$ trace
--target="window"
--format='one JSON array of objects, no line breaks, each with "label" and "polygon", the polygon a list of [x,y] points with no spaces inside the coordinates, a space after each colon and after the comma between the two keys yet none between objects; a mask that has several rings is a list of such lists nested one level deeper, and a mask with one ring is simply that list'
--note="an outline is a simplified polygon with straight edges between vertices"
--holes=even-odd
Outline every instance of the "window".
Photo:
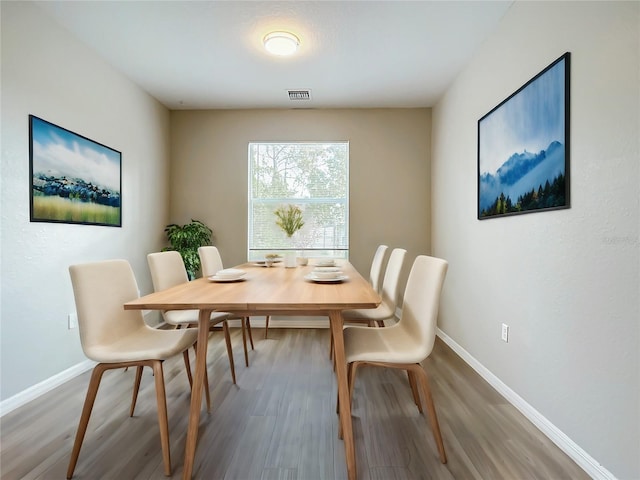
[{"label": "window", "polygon": [[[329,256],[347,259],[349,242],[348,227],[348,172],[349,146],[348,142],[312,143],[249,143],[249,201],[248,256],[250,260],[263,257],[265,253],[275,251],[284,252],[290,250],[304,251],[307,256]],[[279,206],[297,205],[303,212],[304,226],[290,238],[276,225],[275,211]]]}]

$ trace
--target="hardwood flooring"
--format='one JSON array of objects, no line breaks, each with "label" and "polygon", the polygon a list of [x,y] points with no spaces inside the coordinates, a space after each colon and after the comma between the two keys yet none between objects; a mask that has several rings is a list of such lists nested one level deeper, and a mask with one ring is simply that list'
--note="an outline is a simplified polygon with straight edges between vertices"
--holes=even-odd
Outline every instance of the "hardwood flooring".
[{"label": "hardwood flooring", "polygon": [[[346,478],[344,447],[338,436],[335,381],[328,355],[329,329],[271,329],[267,340],[258,327],[254,329],[255,351],[250,352],[250,367],[244,367],[239,329],[232,330],[238,384],[232,385],[222,332],[211,334],[208,362],[212,407],[210,415],[203,409],[194,472],[195,479],[282,480],[340,480]],[[584,472],[444,344],[437,339],[434,352],[426,363],[449,463],[441,465],[426,416],[418,413],[404,372],[368,367],[359,370],[352,410],[359,480],[458,479],[554,480],[590,478]],[[145,369],[134,418],[127,417],[135,369],[110,371],[104,375],[75,472],[74,479],[164,479],[152,371]],[[1,418],[0,474],[2,479],[64,479],[71,449],[89,378],[89,371]],[[189,404],[188,382],[181,356],[164,362],[171,445],[173,478],[181,478]]]}]

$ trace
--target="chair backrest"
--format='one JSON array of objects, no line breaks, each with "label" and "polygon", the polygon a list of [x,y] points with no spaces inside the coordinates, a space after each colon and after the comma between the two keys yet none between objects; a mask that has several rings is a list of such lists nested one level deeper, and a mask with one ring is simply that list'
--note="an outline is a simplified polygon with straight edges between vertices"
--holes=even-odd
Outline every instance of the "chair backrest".
[{"label": "chair backrest", "polygon": [[76,307],[81,344],[85,355],[92,360],[101,361],[100,352],[103,346],[111,344],[130,333],[146,327],[141,310],[123,310],[123,304],[139,297],[137,283],[130,265],[126,260],[110,260],[98,262],[74,265],[69,267]]},{"label": "chair backrest", "polygon": [[152,279],[153,286],[155,291],[160,291],[189,281],[188,275],[181,254],[176,251],[166,251],[162,252],[151,253],[147,255],[147,259]]},{"label": "chair backrest", "polygon": [[[180,253],[176,251],[165,251],[161,252],[151,253],[147,255],[148,264],[150,269],[154,291],[160,291],[188,282],[189,279],[184,262]],[[185,323],[193,323],[197,322],[198,314],[197,310],[182,310],[166,311],[162,310],[162,315],[166,323],[173,325],[177,325]]]},{"label": "chair backrest", "polygon": [[215,275],[219,271],[223,269],[223,263],[218,249],[214,246],[202,246],[198,248],[198,252],[201,263],[202,274],[204,278]]},{"label": "chair backrest", "polygon": [[376,292],[380,293],[381,283],[381,277],[384,258],[386,252],[389,246],[385,245],[379,245],[376,251],[372,260],[370,271],[369,280],[372,286]]},{"label": "chair backrest", "polygon": [[435,340],[438,313],[441,293],[448,267],[447,260],[421,255],[415,259],[408,278],[404,295],[402,313],[398,326],[407,330],[411,336],[417,340],[423,350],[423,358],[427,358],[431,353]]},{"label": "chair backrest", "polygon": [[382,284],[382,288],[381,292],[382,302],[385,306],[394,315],[396,307],[399,291],[399,281],[406,253],[406,250],[401,248],[394,248],[391,253],[388,262]]}]

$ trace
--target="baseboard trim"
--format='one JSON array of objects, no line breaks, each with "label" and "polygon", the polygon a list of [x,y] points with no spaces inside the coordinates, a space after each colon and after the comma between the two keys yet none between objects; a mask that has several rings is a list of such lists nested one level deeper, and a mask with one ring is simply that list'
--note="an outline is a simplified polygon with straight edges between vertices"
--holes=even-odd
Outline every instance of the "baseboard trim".
[{"label": "baseboard trim", "polygon": [[19,393],[0,402],[0,417],[1,417],[22,406],[55,388],[83,373],[88,370],[92,369],[97,363],[90,360],[86,360],[61,372],[41,382],[30,387]]},{"label": "baseboard trim", "polygon": [[616,480],[616,477],[592,457],[584,450],[509,387],[439,328],[436,335],[457,354],[472,368],[540,430],[545,435],[595,480]]}]

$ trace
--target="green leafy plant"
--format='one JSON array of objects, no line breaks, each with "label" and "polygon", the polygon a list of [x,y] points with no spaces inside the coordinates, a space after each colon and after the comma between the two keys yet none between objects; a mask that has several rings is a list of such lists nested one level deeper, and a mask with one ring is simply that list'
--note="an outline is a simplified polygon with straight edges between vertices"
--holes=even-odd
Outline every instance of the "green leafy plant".
[{"label": "green leafy plant", "polygon": [[303,215],[301,210],[298,206],[290,204],[286,206],[281,206],[274,211],[277,218],[276,223],[286,234],[289,238],[290,237],[304,226]]},{"label": "green leafy plant", "polygon": [[182,257],[188,274],[190,279],[194,279],[200,268],[200,259],[198,253],[198,247],[206,245],[210,245],[213,232],[210,228],[201,221],[192,219],[191,222],[184,225],[170,224],[166,226],[165,230],[170,246],[163,249],[163,251],[178,251]]}]

